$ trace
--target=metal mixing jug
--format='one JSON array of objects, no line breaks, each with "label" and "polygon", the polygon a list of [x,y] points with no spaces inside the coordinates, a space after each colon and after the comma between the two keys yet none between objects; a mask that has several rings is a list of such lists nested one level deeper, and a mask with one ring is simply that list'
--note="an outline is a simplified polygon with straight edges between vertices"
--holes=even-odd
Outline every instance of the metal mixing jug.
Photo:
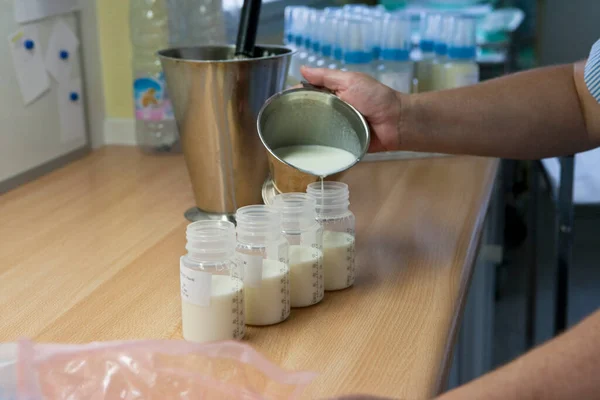
[{"label": "metal mixing jug", "polygon": [[262,203],[261,189],[268,172],[267,155],[257,134],[256,121],[258,113],[267,99],[284,88],[292,52],[288,48],[277,46],[256,46],[256,59],[234,59],[235,46],[203,46],[199,47],[166,49],[158,53],[161,61],[181,140],[182,147],[195,198],[201,217],[189,217],[195,219],[213,217],[231,219],[238,207]]}]

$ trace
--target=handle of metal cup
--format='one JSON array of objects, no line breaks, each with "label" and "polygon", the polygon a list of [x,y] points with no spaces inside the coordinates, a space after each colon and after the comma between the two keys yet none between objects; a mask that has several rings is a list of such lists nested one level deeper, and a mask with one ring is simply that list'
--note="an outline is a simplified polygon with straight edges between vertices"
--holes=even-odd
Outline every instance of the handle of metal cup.
[{"label": "handle of metal cup", "polygon": [[304,89],[316,90],[319,91],[335,95],[332,91],[326,88],[321,86],[317,86],[313,85],[306,81],[301,81],[301,84]]}]

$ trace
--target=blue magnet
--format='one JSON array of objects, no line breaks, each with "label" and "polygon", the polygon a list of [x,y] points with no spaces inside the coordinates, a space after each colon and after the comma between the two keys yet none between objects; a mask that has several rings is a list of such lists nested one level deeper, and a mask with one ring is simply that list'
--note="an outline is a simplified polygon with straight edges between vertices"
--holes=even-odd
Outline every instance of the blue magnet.
[{"label": "blue magnet", "polygon": [[73,102],[75,102],[79,100],[79,94],[76,92],[71,92],[70,95],[70,100]]},{"label": "blue magnet", "polygon": [[60,50],[59,55],[60,59],[65,60],[67,60],[69,57],[69,52],[66,50]]},{"label": "blue magnet", "polygon": [[32,40],[30,39],[28,39],[24,41],[24,46],[27,50],[31,50],[35,48],[35,42]]}]

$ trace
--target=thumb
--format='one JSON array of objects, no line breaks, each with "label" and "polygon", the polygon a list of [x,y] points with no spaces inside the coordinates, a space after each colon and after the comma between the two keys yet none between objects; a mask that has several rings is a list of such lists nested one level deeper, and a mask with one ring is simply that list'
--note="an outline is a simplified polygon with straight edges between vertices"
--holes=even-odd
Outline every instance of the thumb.
[{"label": "thumb", "polygon": [[305,79],[312,85],[324,87],[333,91],[344,90],[347,86],[347,74],[341,71],[324,68],[311,68],[303,66],[301,68],[301,72]]}]

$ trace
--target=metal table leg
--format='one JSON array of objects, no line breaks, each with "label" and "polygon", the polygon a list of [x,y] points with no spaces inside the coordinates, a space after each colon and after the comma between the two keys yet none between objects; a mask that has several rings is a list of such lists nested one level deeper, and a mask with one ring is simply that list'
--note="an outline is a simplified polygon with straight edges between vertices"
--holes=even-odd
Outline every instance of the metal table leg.
[{"label": "metal table leg", "polygon": [[573,195],[574,167],[574,155],[560,158],[561,171],[558,201],[558,260],[556,282],[555,327],[555,335],[559,334],[566,329],[568,320],[568,275],[572,261],[572,248],[573,238],[572,234],[574,214]]},{"label": "metal table leg", "polygon": [[532,349],[535,345],[535,328],[537,320],[536,306],[537,302],[537,285],[538,263],[537,251],[538,245],[537,231],[538,223],[537,219],[539,204],[539,169],[538,165],[539,161],[533,161],[529,163],[529,180],[528,184],[530,193],[530,198],[528,210],[528,279],[528,286],[526,300],[526,349]]}]

